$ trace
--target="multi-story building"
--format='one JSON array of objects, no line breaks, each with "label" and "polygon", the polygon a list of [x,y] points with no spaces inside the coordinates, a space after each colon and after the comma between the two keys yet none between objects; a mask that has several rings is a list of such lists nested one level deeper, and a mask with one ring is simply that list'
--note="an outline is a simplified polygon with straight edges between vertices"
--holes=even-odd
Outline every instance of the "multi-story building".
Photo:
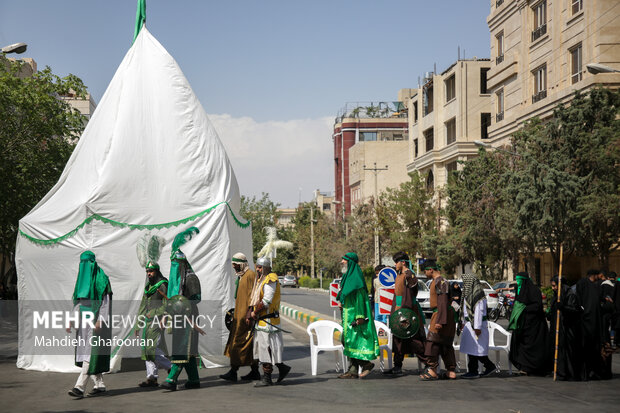
[{"label": "multi-story building", "polygon": [[313,201],[316,205],[318,210],[322,212],[327,218],[334,219],[334,196],[330,193],[326,192],[322,192],[318,189],[314,191],[314,197]]},{"label": "multi-story building", "polygon": [[[489,128],[489,143],[496,147],[511,145],[511,135],[528,120],[534,117],[546,118],[552,115],[554,107],[559,103],[569,102],[576,90],[585,91],[597,86],[620,88],[620,2],[613,0],[519,0],[509,1],[493,0],[487,21],[490,31],[492,65],[487,77],[487,85],[493,99],[491,110],[493,122]],[[596,258],[570,256],[565,262],[565,275],[577,280],[590,267],[597,266]],[[553,274],[553,263],[549,253],[538,254],[535,260],[535,268],[529,271],[538,275],[543,282]],[[610,258],[610,267],[617,268],[620,264],[620,254],[613,254]]]},{"label": "multi-story building", "polygon": [[336,216],[346,216],[351,213],[353,205],[368,199],[375,195],[374,171],[364,170],[364,165],[368,168],[384,168],[387,164],[388,170],[378,172],[377,193],[389,187],[395,187],[408,178],[406,171],[406,161],[401,152],[406,151],[408,136],[408,127],[405,109],[399,96],[399,102],[359,103],[347,104],[339,113],[335,121],[333,136],[334,149],[335,195],[334,203]]},{"label": "multi-story building", "polygon": [[550,116],[557,103],[569,101],[576,90],[586,90],[598,85],[620,87],[620,73],[590,73],[595,64],[601,64],[610,69],[620,69],[620,3],[616,0],[515,0],[509,1],[491,0],[491,14],[486,18],[490,31],[492,65],[487,77],[489,90],[493,97],[492,112],[492,123],[489,129],[489,142],[494,146],[510,145],[510,136],[529,119],[536,116],[543,118]]},{"label": "multi-story building", "polygon": [[491,65],[489,59],[458,60],[441,74],[428,73],[425,77],[423,87],[414,89],[407,103],[410,136],[407,171],[411,173],[418,171],[431,189],[445,185],[449,173],[458,169],[458,162],[476,156],[477,148],[474,141],[487,139],[491,115],[490,111],[491,97],[487,88],[487,73]]}]

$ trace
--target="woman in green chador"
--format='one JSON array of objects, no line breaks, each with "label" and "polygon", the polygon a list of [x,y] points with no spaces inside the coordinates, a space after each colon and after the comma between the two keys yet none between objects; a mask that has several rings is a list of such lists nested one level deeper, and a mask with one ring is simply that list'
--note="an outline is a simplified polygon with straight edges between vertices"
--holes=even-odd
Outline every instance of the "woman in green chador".
[{"label": "woman in green chador", "polygon": [[[351,365],[348,371],[338,377],[341,378],[362,378],[368,375],[375,365],[370,362],[379,356],[379,347],[378,338],[374,324],[366,285],[361,268],[358,264],[358,257],[356,253],[350,252],[343,256],[342,262],[344,274],[340,283],[340,289],[337,298],[342,308],[342,319],[343,329],[342,340],[344,347],[344,354],[350,358]],[[359,367],[363,368],[358,376]]]}]

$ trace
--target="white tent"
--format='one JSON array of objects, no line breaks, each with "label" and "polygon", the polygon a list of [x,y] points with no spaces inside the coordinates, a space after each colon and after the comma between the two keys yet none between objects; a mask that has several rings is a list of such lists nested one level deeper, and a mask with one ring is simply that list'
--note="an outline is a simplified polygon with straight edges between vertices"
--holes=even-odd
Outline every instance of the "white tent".
[{"label": "white tent", "polygon": [[[237,181],[223,146],[200,103],[176,62],[144,26],[119,67],[56,185],[20,222],[16,253],[20,311],[18,368],[48,371],[77,371],[71,354],[58,355],[53,351],[43,354],[34,347],[35,332],[31,312],[43,299],[47,309],[66,309],[66,302],[71,299],[77,274],[80,254],[86,250],[94,251],[100,266],[110,278],[113,294],[113,314],[117,300],[132,300],[127,313],[137,313],[146,278],[136,256],[136,241],[147,230],[169,241],[160,259],[161,271],[167,277],[169,273],[171,243],[175,235],[191,226],[199,227],[200,233],[182,247],[201,282],[203,303],[208,302],[218,310],[214,328],[199,340],[202,359],[214,363],[224,363],[222,352],[227,336],[220,315],[233,304],[233,274],[229,257],[239,250],[252,257],[251,227],[239,214],[240,198]],[[123,348],[114,348],[113,369],[118,369]],[[125,337],[131,330],[127,327],[113,332],[113,336]],[[51,300],[66,300],[61,304]]]}]

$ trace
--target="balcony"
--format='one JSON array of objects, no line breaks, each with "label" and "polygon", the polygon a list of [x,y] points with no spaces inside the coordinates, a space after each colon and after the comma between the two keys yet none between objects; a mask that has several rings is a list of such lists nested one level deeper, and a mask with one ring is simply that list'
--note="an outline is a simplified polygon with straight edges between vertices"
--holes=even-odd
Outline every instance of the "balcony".
[{"label": "balcony", "polygon": [[532,104],[533,104],[547,97],[547,92],[546,90],[542,90],[532,96]]},{"label": "balcony", "polygon": [[498,65],[504,61],[504,54],[502,54],[496,57],[496,65]]},{"label": "balcony", "polygon": [[544,24],[532,31],[532,42],[533,42],[541,37],[546,34],[547,30],[547,26],[548,25]]},{"label": "balcony", "polygon": [[496,122],[499,122],[503,120],[504,118],[504,113],[503,111],[496,114]]}]

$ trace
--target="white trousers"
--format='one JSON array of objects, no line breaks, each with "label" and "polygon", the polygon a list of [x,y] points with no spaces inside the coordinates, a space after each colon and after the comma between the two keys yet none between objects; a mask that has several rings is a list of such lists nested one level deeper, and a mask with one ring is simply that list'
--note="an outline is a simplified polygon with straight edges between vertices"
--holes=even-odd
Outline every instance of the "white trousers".
[{"label": "white trousers", "polygon": [[163,351],[158,347],[155,354],[155,361],[145,360],[146,368],[146,375],[147,379],[156,380],[158,379],[158,368],[162,368],[168,370],[171,368],[171,363],[169,359],[168,360]]},{"label": "white trousers", "polygon": [[93,375],[88,375],[89,362],[83,361],[82,364],[82,370],[76,382],[75,387],[84,392],[85,387],[89,376],[93,380],[94,384],[94,388],[102,390],[105,390],[105,385],[103,381],[103,374],[101,373]]}]

